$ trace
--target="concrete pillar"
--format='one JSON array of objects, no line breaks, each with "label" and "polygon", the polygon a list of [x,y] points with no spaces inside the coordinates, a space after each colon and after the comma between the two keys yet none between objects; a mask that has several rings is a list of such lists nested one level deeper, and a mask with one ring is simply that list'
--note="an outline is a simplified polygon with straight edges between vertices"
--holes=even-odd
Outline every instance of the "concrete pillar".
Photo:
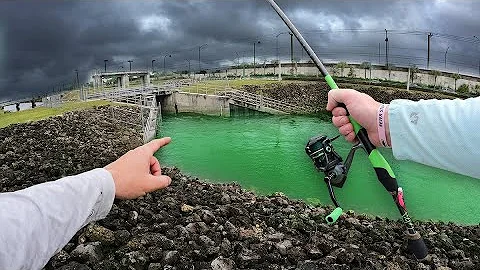
[{"label": "concrete pillar", "polygon": [[129,79],[128,74],[124,74],[122,75],[121,84],[121,88],[125,88],[129,86]]},{"label": "concrete pillar", "polygon": [[102,82],[100,75],[94,75],[94,80],[93,85],[94,83],[94,89],[96,89],[100,87],[101,85],[101,80]]},{"label": "concrete pillar", "polygon": [[145,76],[144,82],[146,87],[149,87],[151,82],[150,81],[150,75],[148,72]]},{"label": "concrete pillar", "polygon": [[94,75],[93,78],[93,87],[96,91],[97,87],[97,84],[96,75]]}]

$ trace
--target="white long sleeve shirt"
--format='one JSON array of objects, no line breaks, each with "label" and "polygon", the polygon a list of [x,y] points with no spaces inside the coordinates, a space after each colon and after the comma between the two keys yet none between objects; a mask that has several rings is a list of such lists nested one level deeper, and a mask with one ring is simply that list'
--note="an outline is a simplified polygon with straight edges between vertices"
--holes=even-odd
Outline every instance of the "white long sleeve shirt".
[{"label": "white long sleeve shirt", "polygon": [[480,179],[480,97],[463,100],[422,100],[417,102],[406,100],[395,100],[390,103],[388,114],[392,148],[395,158],[402,160],[409,160]]},{"label": "white long sleeve shirt", "polygon": [[90,222],[106,217],[112,207],[115,194],[115,187],[111,174],[104,169],[96,169],[74,176],[66,177],[56,181],[36,185],[23,190],[9,193],[0,193],[0,269],[14,270],[19,269],[41,269],[57,251],[67,244],[77,231]]}]

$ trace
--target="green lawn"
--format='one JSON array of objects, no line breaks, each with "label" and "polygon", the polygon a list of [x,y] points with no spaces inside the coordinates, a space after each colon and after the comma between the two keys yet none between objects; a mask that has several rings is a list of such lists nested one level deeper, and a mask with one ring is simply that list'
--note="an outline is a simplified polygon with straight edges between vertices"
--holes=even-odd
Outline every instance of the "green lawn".
[{"label": "green lawn", "polygon": [[96,101],[82,102],[74,102],[66,103],[61,106],[55,108],[37,107],[33,109],[29,109],[17,112],[5,113],[4,112],[0,113],[0,129],[14,123],[21,123],[40,120],[53,116],[62,114],[65,112],[75,110],[90,108],[97,106],[111,104],[110,102],[101,100]]},{"label": "green lawn", "polygon": [[194,93],[200,93],[213,94],[218,91],[223,91],[227,87],[236,89],[240,89],[244,85],[264,85],[274,83],[279,83],[279,81],[273,80],[251,79],[237,79],[235,80],[208,80],[204,82],[201,82],[182,88],[182,91]]}]

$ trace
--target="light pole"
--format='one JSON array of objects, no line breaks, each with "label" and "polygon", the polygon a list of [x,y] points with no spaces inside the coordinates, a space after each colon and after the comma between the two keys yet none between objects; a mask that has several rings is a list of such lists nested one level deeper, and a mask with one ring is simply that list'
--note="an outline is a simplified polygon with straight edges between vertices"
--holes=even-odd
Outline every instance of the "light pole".
[{"label": "light pole", "polygon": [[386,67],[388,68],[389,63],[388,62],[388,40],[389,42],[388,37],[388,31],[389,30],[385,29],[385,39],[386,45],[385,49],[386,53]]},{"label": "light pole", "polygon": [[152,68],[152,73],[154,73],[154,62],[157,60],[153,59],[151,62]]},{"label": "light pole", "polygon": [[254,77],[256,74],[256,44],[260,44],[260,41],[257,41],[253,43],[253,57],[254,73]]},{"label": "light pole", "polygon": [[279,61],[279,48],[278,41],[278,37],[283,34],[288,34],[288,32],[282,32],[276,35],[276,51],[277,61]]},{"label": "light pole", "polygon": [[191,66],[191,60],[186,60],[188,63],[188,75],[190,78]]},{"label": "light pole", "polygon": [[204,45],[199,46],[198,51],[198,60],[199,72],[200,74],[201,68],[201,59],[200,55],[201,49],[202,48],[208,45],[206,44],[202,44]]},{"label": "light pole", "polygon": [[235,74],[237,77],[237,73],[239,65],[239,59],[240,61],[239,57],[240,59],[238,52],[234,52],[236,53],[236,61],[237,59],[236,63]]},{"label": "light pole", "polygon": [[[479,41],[480,43],[480,39],[476,36],[474,36],[475,40],[476,38],[478,42]],[[480,75],[480,58],[479,60],[479,77]],[[477,47],[479,47],[478,44]],[[480,50],[479,51],[480,53]]]},{"label": "light pole", "polygon": [[79,78],[78,69],[75,70],[76,74],[76,79],[78,89],[80,87],[79,82]]},{"label": "light pole", "polygon": [[129,60],[126,62],[129,62],[129,71],[133,70],[131,68],[133,60]]},{"label": "light pole", "polygon": [[445,70],[447,67],[447,54],[450,47],[447,47],[445,54],[445,61],[444,59],[445,66]]},{"label": "light pole", "polygon": [[164,74],[166,74],[166,59],[167,57],[171,57],[171,55],[165,55],[164,58],[164,65],[163,66],[164,70]]},{"label": "light pole", "polygon": [[107,71],[107,64],[108,60],[106,58],[104,61],[105,70],[104,68],[106,74]]}]

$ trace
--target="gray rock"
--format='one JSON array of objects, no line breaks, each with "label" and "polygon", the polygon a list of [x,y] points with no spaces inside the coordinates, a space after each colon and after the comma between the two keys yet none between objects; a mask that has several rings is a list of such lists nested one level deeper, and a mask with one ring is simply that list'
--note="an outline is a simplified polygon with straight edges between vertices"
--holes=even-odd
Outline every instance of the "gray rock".
[{"label": "gray rock", "polygon": [[66,264],[69,259],[70,259],[70,255],[64,250],[63,249],[56,253],[50,260],[50,264],[51,264],[53,268],[58,268]]},{"label": "gray rock", "polygon": [[99,242],[93,242],[91,243],[78,245],[71,253],[71,257],[81,262],[85,262],[89,261],[96,262],[100,261],[103,257],[100,246],[102,244]]},{"label": "gray rock", "polygon": [[227,193],[223,192],[222,193],[221,197],[222,196],[220,200],[221,203],[225,205],[226,204],[230,204],[231,200],[229,195]]},{"label": "gray rock", "polygon": [[164,269],[162,264],[160,263],[150,263],[148,267],[148,270],[162,270]]},{"label": "gray rock", "polygon": [[124,257],[121,260],[121,264],[124,266],[131,266],[135,269],[143,268],[145,264],[146,264],[148,260],[146,256],[142,252],[138,251],[131,251],[133,252],[126,253]]},{"label": "gray rock", "polygon": [[207,236],[202,235],[202,236],[199,237],[199,241],[201,245],[205,247],[214,246],[215,244],[216,243]]},{"label": "gray rock", "polygon": [[128,222],[129,221],[132,225],[133,223],[133,225],[137,223],[138,219],[138,212],[134,211],[130,211],[129,214]]},{"label": "gray rock", "polygon": [[91,270],[91,268],[84,264],[79,263],[74,261],[73,261],[59,268],[57,269],[59,270]]},{"label": "gray rock", "polygon": [[211,264],[212,270],[231,270],[235,268],[235,262],[229,258],[225,258],[221,256],[220,256],[213,260]]},{"label": "gray rock", "polygon": [[106,228],[94,223],[92,223],[87,226],[85,233],[85,236],[91,241],[97,242],[101,242],[103,244],[109,245],[114,243],[115,241],[115,233],[112,231]]},{"label": "gray rock", "polygon": [[287,250],[291,247],[292,247],[292,244],[290,240],[285,240],[285,241],[278,243],[275,245],[278,250],[280,254],[285,255],[287,254]]},{"label": "gray rock", "polygon": [[283,239],[284,238],[284,234],[282,233],[273,233],[275,234],[270,234],[266,236],[267,239],[273,241],[279,241]]},{"label": "gray rock", "polygon": [[175,265],[178,261],[180,259],[180,255],[178,251],[174,250],[175,251],[167,251],[165,254],[164,260],[166,264],[173,265]]}]

